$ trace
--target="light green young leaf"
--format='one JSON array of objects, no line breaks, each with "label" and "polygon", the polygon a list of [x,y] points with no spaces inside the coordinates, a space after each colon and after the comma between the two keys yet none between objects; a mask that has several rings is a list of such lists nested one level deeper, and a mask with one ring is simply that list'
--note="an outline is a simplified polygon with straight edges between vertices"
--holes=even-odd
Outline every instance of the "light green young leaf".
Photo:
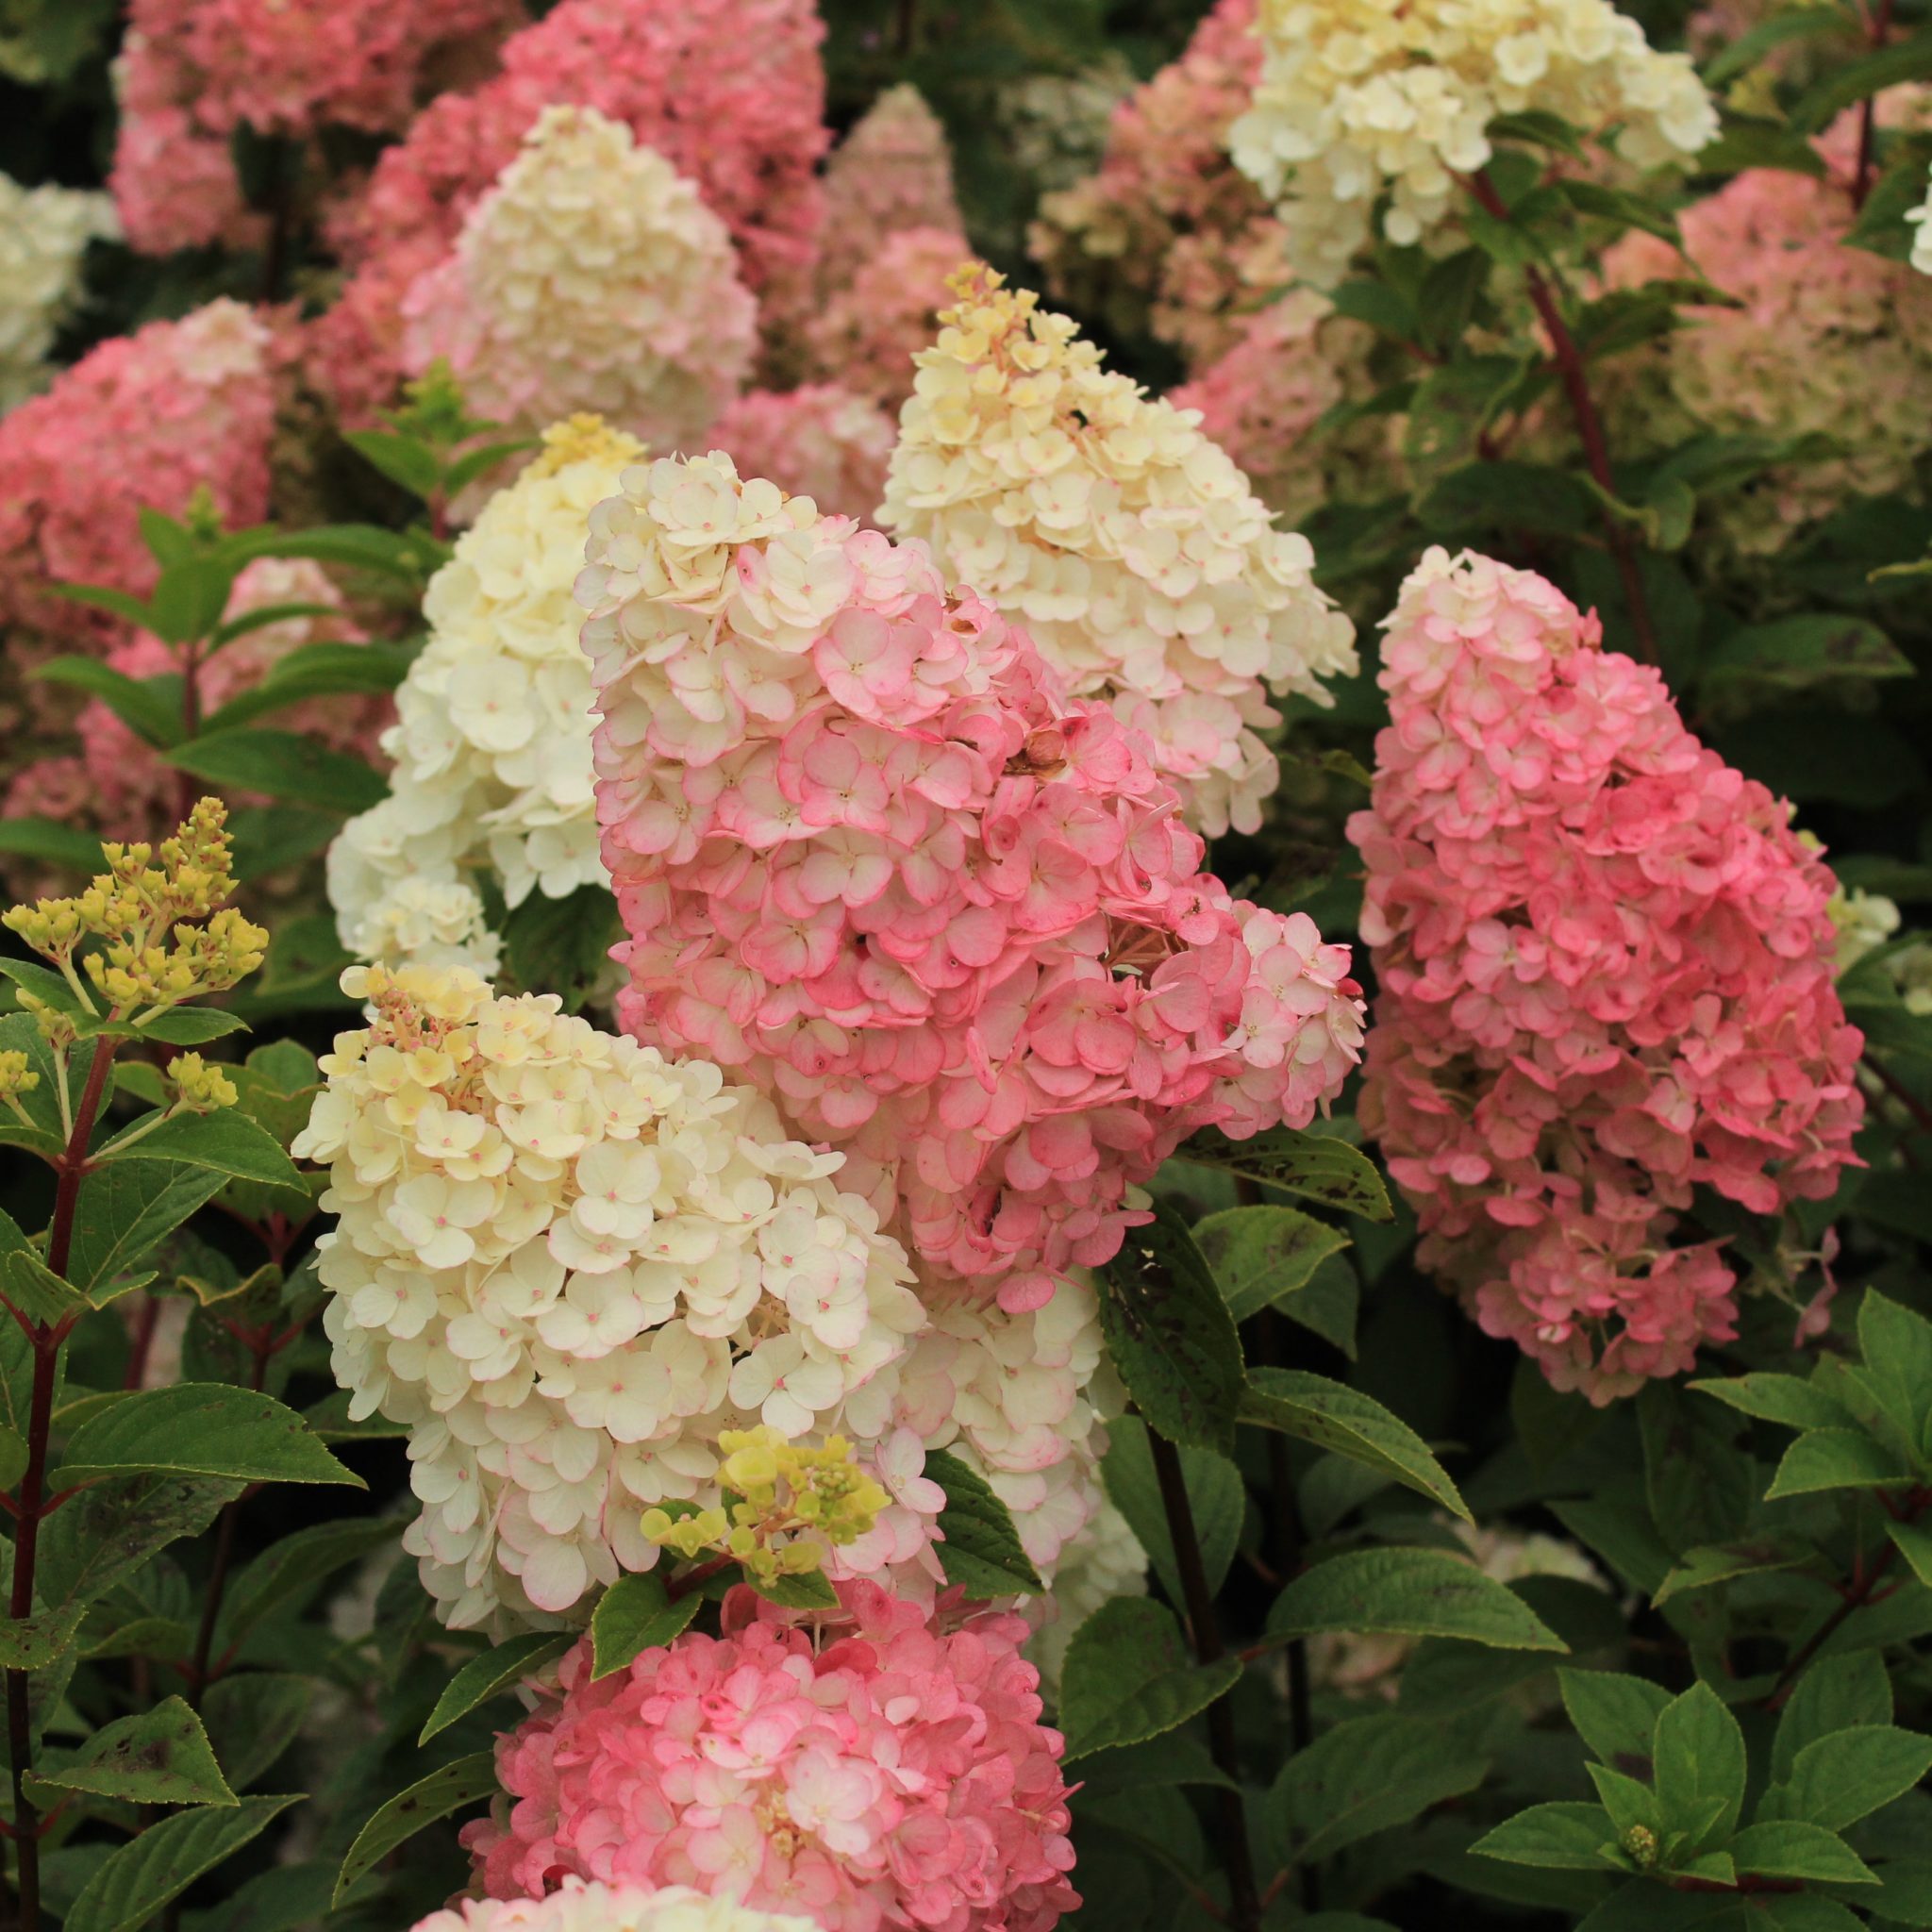
[{"label": "light green young leaf", "polygon": [[440,1819],[493,1795],[498,1786],[493,1751],[483,1751],[459,1758],[417,1781],[381,1806],[358,1834],[339,1871],[332,1901],[337,1907],[361,1878],[400,1844]]},{"label": "light green young leaf", "polygon": [[[1657,1717],[1653,1746],[1654,1776],[1665,1830],[1693,1832],[1692,1849],[1705,1850],[1723,1845],[1735,1829],[1742,1807],[1747,1773],[1745,1743],[1737,1720],[1707,1684],[1700,1682],[1666,1706]],[[1699,1828],[1715,1805],[1714,1823]]]},{"label": "light green young leaf", "polygon": [[625,1669],[644,1651],[669,1644],[690,1625],[705,1600],[695,1590],[672,1601],[661,1574],[656,1572],[622,1574],[599,1598],[591,1619],[592,1683]]},{"label": "light green young leaf", "polygon": [[222,1773],[199,1717],[181,1696],[168,1696],[146,1710],[113,1721],[91,1735],[73,1762],[36,1774],[37,1785],[138,1804],[234,1806],[239,1802]]},{"label": "light green young leaf", "polygon": [[1382,1548],[1349,1551],[1328,1558],[1295,1577],[1270,1609],[1267,1625],[1270,1636],[1291,1638],[1332,1631],[1456,1638],[1500,1649],[1566,1652],[1569,1647],[1514,1593],[1466,1559],[1439,1549]]},{"label": "light green young leaf", "polygon": [[487,1701],[508,1691],[568,1651],[577,1640],[575,1632],[536,1632],[516,1636],[466,1662],[454,1675],[439,1698],[418,1738],[419,1746]]},{"label": "light green young leaf", "polygon": [[1145,1741],[1173,1730],[1224,1696],[1241,1676],[1241,1662],[1228,1657],[1208,1665],[1191,1663],[1178,1624],[1165,1607],[1145,1598],[1116,1598],[1090,1616],[1072,1637],[1062,1673],[1060,1721],[1067,1739],[1067,1763],[1099,1751]]},{"label": "light green young leaf", "polygon": [[243,1847],[300,1797],[300,1793],[245,1798],[232,1807],[202,1807],[163,1819],[111,1854],[95,1871],[66,1915],[61,1932],[136,1932],[203,1874]]},{"label": "light green young leaf", "polygon": [[142,1472],[243,1479],[367,1486],[308,1430],[300,1416],[272,1397],[225,1384],[183,1383],[130,1394],[85,1420],[70,1438],[55,1482],[62,1487],[99,1476]]}]

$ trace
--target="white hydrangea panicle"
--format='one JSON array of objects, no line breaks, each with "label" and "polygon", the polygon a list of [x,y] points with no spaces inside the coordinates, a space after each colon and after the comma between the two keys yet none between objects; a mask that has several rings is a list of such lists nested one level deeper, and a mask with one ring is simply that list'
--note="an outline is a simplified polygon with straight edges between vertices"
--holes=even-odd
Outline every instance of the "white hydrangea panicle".
[{"label": "white hydrangea panicle", "polygon": [[613,492],[625,469],[643,458],[643,445],[591,415],[577,415],[544,431],[542,451],[510,485],[492,496],[429,585],[424,610],[431,634],[397,693],[398,721],[382,741],[393,763],[391,797],[346,824],[328,853],[328,885],[342,944],[363,960],[469,965],[487,977],[495,973],[501,949],[474,880],[488,874],[512,909],[535,891],[555,899],[607,879],[598,850],[591,744],[591,673],[576,640],[581,617],[572,597],[591,508]]},{"label": "white hydrangea panicle", "polygon": [[1057,1693],[1069,1644],[1083,1622],[1116,1597],[1145,1595],[1148,1582],[1148,1557],[1126,1520],[1104,1494],[1084,1532],[1064,1545],[1049,1594],[1027,1607],[1027,1613],[1038,1620],[1038,1628],[1025,1652],[1041,1670],[1043,1687]]},{"label": "white hydrangea panicle", "polygon": [[1398,245],[1417,242],[1441,223],[1461,190],[1456,178],[1482,168],[1491,156],[1485,130],[1496,116],[1531,109],[1557,114],[1641,169],[1693,156],[1717,134],[1717,112],[1688,55],[1656,52],[1636,21],[1601,0],[1262,0],[1256,19],[1264,60],[1250,109],[1234,122],[1228,141],[1236,165],[1279,206],[1294,271],[1319,287],[1333,287],[1368,239],[1378,197],[1391,197],[1381,232]]},{"label": "white hydrangea panicle", "polygon": [[771,1105],[704,1061],[677,1062],[562,1013],[556,996],[498,997],[469,969],[351,967],[342,987],[371,1010],[370,1025],[339,1035],[297,1155],[331,1166],[325,1205],[340,1221],[318,1245],[334,1366],[358,1419],[378,1412],[408,1426],[412,1487],[422,1507],[404,1542],[451,1627],[581,1620],[594,1588],[659,1559],[640,1527],[642,1508],[675,1497],[716,1503],[720,1432],[763,1422],[791,1438],[816,1438],[892,1409],[895,1378],[925,1323],[903,1254],[866,1204],[831,1182],[841,1158],[785,1139]]},{"label": "white hydrangea panicle", "polygon": [[120,230],[109,195],[49,184],[28,188],[0,173],[0,414],[7,411],[41,388],[57,330],[73,308],[78,294],[82,263],[90,242],[115,238]]},{"label": "white hydrangea panicle", "polygon": [[469,1898],[420,1920],[412,1932],[819,1932],[818,1920],[791,1913],[776,1913],[745,1906],[728,1894],[714,1896],[680,1885],[651,1890],[584,1881],[573,1875],[542,1898]]},{"label": "white hydrangea panicle", "polygon": [[927,541],[947,572],[1024,625],[1074,695],[1098,695],[1153,741],[1158,766],[1181,794],[1191,822],[1211,836],[1233,826],[1252,832],[1280,774],[1259,730],[1279,722],[1269,693],[1328,702],[1321,679],[1356,670],[1353,625],[1312,583],[1313,551],[1302,536],[1279,529],[1238,466],[1199,430],[1199,414],[1147,396],[1128,376],[1108,371],[1069,318],[1040,308],[1032,291],[1007,290],[992,272],[972,263],[953,280],[959,301],[942,314],[938,344],[921,353],[914,394],[904,409],[879,521],[889,531]]},{"label": "white hydrangea panicle", "polygon": [[1932,275],[1932,179],[1928,179],[1926,194],[1920,206],[1907,213],[1906,219],[1913,230],[1910,258],[1911,268],[1921,273]]},{"label": "white hydrangea panicle", "polygon": [[439,358],[448,359],[477,414],[532,427],[587,408],[651,441],[675,444],[698,437],[743,384],[756,348],[756,301],[742,281],[728,231],[690,183],[652,148],[637,146],[629,127],[589,108],[552,106],[537,119],[517,157],[471,212],[448,258],[418,279],[404,299],[406,364],[418,375]]}]

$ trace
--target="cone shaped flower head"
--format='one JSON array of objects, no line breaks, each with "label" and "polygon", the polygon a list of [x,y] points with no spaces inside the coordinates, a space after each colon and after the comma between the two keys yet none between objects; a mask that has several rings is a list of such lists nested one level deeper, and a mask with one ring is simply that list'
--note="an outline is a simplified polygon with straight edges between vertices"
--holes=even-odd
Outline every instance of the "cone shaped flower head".
[{"label": "cone shaped flower head", "polygon": [[638,1037],[741,1069],[807,1138],[849,1149],[848,1183],[869,1191],[940,1284],[1021,1310],[1045,1303],[1068,1267],[1108,1259],[1135,1217],[1125,1197],[1190,1131],[1216,1122],[1237,1135],[1310,1119],[1356,1058],[1359,1014],[1345,948],[1325,945],[1305,914],[1284,918],[1229,899],[1149,759],[1147,741],[1098,702],[1066,699],[1028,639],[972,591],[951,589],[924,545],[899,545],[736,471],[717,454],[626,472],[623,494],[595,510],[580,595],[602,718],[595,749],[603,845],[627,931],[620,1021]]},{"label": "cone shaped flower head", "polygon": [[883,240],[908,228],[931,227],[963,233],[963,223],[955,194],[951,158],[944,129],[916,87],[903,83],[883,92],[830,157],[824,175],[824,214],[817,283],[823,297],[847,286],[874,255]]},{"label": "cone shaped flower head", "polygon": [[560,1013],[555,995],[499,999],[467,968],[350,968],[343,989],[374,1009],[370,1025],[340,1035],[297,1154],[331,1165],[325,1206],[340,1221],[319,1244],[335,1371],[359,1417],[377,1412],[409,1425],[413,1487],[423,1510],[404,1538],[444,1620],[454,1626],[570,1613],[595,1585],[658,1562],[641,1511],[670,1498],[716,1504],[721,1435],[760,1422],[793,1439],[837,1432],[854,1397],[888,1406],[891,1376],[924,1322],[903,1256],[865,1202],[831,1183],[841,1159],[787,1140],[770,1105],[704,1062],[675,1062]]},{"label": "cone shaped flower head", "polygon": [[119,232],[112,204],[106,195],[46,184],[28,188],[0,173],[0,416],[44,385],[46,356],[80,292],[84,257],[91,241],[113,239]]},{"label": "cone shaped flower head", "polygon": [[491,880],[512,910],[536,891],[555,900],[606,879],[597,847],[591,757],[591,677],[577,637],[582,618],[572,597],[590,508],[614,491],[624,469],[644,457],[641,443],[585,414],[547,428],[541,452],[513,482],[491,497],[429,585],[424,607],[430,636],[397,692],[397,722],[383,741],[392,763],[390,797],[346,824],[329,851],[328,884],[342,944],[367,961],[471,964],[487,976],[496,969],[499,943],[488,928],[477,879]]},{"label": "cone shaped flower head", "polygon": [[1760,1216],[1833,1193],[1863,1110],[1853,1074],[1862,1043],[1833,987],[1832,875],[1790,828],[1788,808],[1685,730],[1658,673],[1600,647],[1600,627],[1539,575],[1438,549],[1425,556],[1388,622],[1382,675],[1392,722],[1379,736],[1373,807],[1350,822],[1369,874],[1361,931],[1374,949],[1379,991],[1360,1116],[1420,1217],[1423,1262],[1454,1287],[1488,1333],[1514,1338],[1556,1385],[1602,1401],[1690,1367],[1698,1344],[1734,1333],[1734,1274],[1719,1243],[1680,1238],[1694,1187],[1707,1187]]},{"label": "cone shaped flower head", "polygon": [[1252,105],[1229,130],[1235,163],[1278,204],[1294,272],[1321,287],[1333,287],[1369,236],[1378,198],[1391,197],[1380,232],[1398,246],[1416,242],[1443,221],[1460,190],[1456,177],[1482,169],[1491,153],[1485,130],[1495,117],[1530,109],[1557,114],[1590,139],[1610,138],[1623,158],[1642,169],[1696,155],[1717,133],[1717,113],[1687,54],[1653,51],[1638,23],[1604,0],[1259,0],[1257,22],[1264,57]]},{"label": "cone shaped flower head", "polygon": [[821,1932],[817,1921],[790,1912],[766,1911],[686,1887],[642,1888],[570,1880],[542,1897],[468,1899],[457,1907],[433,1913],[419,1922],[412,1932]]},{"label": "cone shaped flower head", "polygon": [[1197,416],[1148,396],[1129,377],[1109,372],[1069,318],[1040,309],[1031,291],[1008,291],[993,273],[972,264],[959,273],[937,345],[921,353],[914,395],[904,410],[880,518],[885,528],[929,542],[942,568],[1024,625],[1074,695],[1100,697],[1152,743],[1157,770],[1181,795],[1191,822],[1209,833],[1258,827],[1261,801],[1278,781],[1278,767],[1257,729],[1278,722],[1270,691],[1325,701],[1319,679],[1354,671],[1353,626],[1312,584],[1313,553],[1303,537],[1278,529],[1237,466],[1200,432]]},{"label": "cone shaped flower head", "polygon": [[540,115],[516,159],[471,212],[449,258],[413,286],[405,299],[405,367],[419,375],[439,358],[449,361],[473,409],[495,420],[534,426],[584,408],[650,439],[675,442],[701,433],[743,382],[756,339],[756,304],[740,278],[728,232],[694,188],[654,150],[638,147],[628,126],[591,108],[552,107]]},{"label": "cone shaped flower head", "polygon": [[464,1829],[484,1890],[494,1899],[539,1895],[564,1874],[643,1887],[676,1885],[725,1896],[754,1910],[803,1909],[824,1932],[1047,1932],[1080,1901],[1066,1877],[1073,1865],[1059,1734],[1041,1725],[1037,1671],[1018,1654],[1028,1628],[1011,1614],[940,1619],[864,1583],[841,1586],[841,1607],[806,1626],[743,1590],[726,1599],[722,1637],[691,1632],[594,1683],[587,1642],[563,1658],[557,1690],[495,1747],[503,1793],[491,1816]]}]

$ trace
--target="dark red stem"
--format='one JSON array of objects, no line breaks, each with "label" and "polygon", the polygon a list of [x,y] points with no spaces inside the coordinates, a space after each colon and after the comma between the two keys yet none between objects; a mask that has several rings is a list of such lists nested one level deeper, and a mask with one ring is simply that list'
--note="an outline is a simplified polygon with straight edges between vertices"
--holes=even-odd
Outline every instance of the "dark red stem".
[{"label": "dark red stem", "polygon": [[[1861,103],[1858,144],[1852,191],[1852,200],[1855,210],[1862,208],[1870,192],[1875,146],[1875,95],[1868,94]],[[1874,51],[1884,46],[1891,22],[1895,0],[1879,0],[1878,8],[1870,24],[1868,36],[1870,47]]]}]

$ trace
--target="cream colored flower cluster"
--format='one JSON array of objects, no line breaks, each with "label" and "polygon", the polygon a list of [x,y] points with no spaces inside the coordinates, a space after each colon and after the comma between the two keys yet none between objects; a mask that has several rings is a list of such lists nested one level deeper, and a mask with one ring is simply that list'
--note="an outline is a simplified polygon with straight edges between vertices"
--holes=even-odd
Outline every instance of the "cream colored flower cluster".
[{"label": "cream colored flower cluster", "polygon": [[90,241],[112,238],[119,230],[108,196],[48,184],[29,189],[0,173],[0,414],[10,408],[42,387],[47,353],[79,290],[81,263]]},{"label": "cream colored flower cluster", "polygon": [[1300,535],[1279,530],[1234,461],[1199,431],[1197,415],[1147,396],[1129,377],[1108,370],[1073,323],[976,265],[960,275],[937,345],[921,353],[915,393],[905,408],[879,520],[885,528],[929,542],[947,573],[1022,623],[1076,695],[1100,695],[1154,742],[1158,766],[1181,793],[1191,821],[1207,833],[1255,829],[1279,768],[1257,731],[1277,722],[1268,692],[1326,701],[1319,679],[1355,671],[1352,624],[1312,585],[1313,551]]},{"label": "cream colored flower cluster", "polygon": [[820,1932],[818,1920],[792,1914],[779,1914],[743,1906],[727,1894],[713,1897],[679,1885],[652,1890],[588,1883],[570,1876],[556,1890],[540,1898],[489,1899],[467,1898],[419,1922],[412,1932]]},{"label": "cream colored flower cluster", "polygon": [[1380,230],[1393,243],[1416,242],[1443,221],[1458,190],[1457,179],[1483,167],[1491,154],[1485,128],[1498,115],[1532,109],[1559,115],[1591,138],[1609,138],[1620,157],[1641,168],[1696,154],[1717,133],[1717,112],[1687,56],[1650,49],[1639,24],[1605,0],[1261,0],[1257,21],[1265,58],[1251,108],[1229,130],[1236,164],[1279,204],[1294,267],[1317,286],[1333,286],[1368,238],[1378,198],[1391,196]]},{"label": "cream colored flower cluster", "polygon": [[560,1013],[554,995],[499,999],[469,970],[352,968],[342,988],[374,1010],[370,1026],[340,1035],[322,1066],[329,1081],[293,1151],[332,1167],[324,1204],[340,1221],[319,1245],[335,1372],[359,1418],[377,1412],[409,1425],[413,1488],[423,1509],[404,1540],[451,1626],[572,1613],[594,1586],[658,1560],[640,1526],[642,1507],[675,1497],[715,1503],[719,1433],[761,1421],[790,1437],[822,1437],[856,1412],[854,1435],[874,1438],[893,1377],[924,1322],[903,1255],[864,1203],[829,1182],[841,1159],[785,1139],[770,1105],[706,1062],[675,1062]]},{"label": "cream colored flower cluster", "polygon": [[397,694],[398,721],[382,741],[393,763],[391,797],[346,824],[328,855],[328,885],[342,944],[361,958],[380,962],[467,963],[487,976],[496,970],[499,948],[473,877],[488,872],[512,909],[536,891],[556,899],[606,878],[599,854],[592,789],[590,666],[576,642],[580,618],[572,595],[591,508],[616,491],[623,470],[643,458],[642,444],[586,414],[548,428],[541,452],[511,485],[493,495],[430,585],[424,608],[431,635]]},{"label": "cream colored flower cluster", "polygon": [[577,409],[591,409],[650,440],[675,443],[700,436],[746,378],[756,341],[756,304],[740,275],[729,233],[694,187],[654,150],[637,145],[629,127],[589,108],[550,107],[525,137],[522,151],[471,212],[449,257],[415,282],[404,299],[406,365],[419,375],[440,357],[454,367],[478,414],[533,427]]}]

